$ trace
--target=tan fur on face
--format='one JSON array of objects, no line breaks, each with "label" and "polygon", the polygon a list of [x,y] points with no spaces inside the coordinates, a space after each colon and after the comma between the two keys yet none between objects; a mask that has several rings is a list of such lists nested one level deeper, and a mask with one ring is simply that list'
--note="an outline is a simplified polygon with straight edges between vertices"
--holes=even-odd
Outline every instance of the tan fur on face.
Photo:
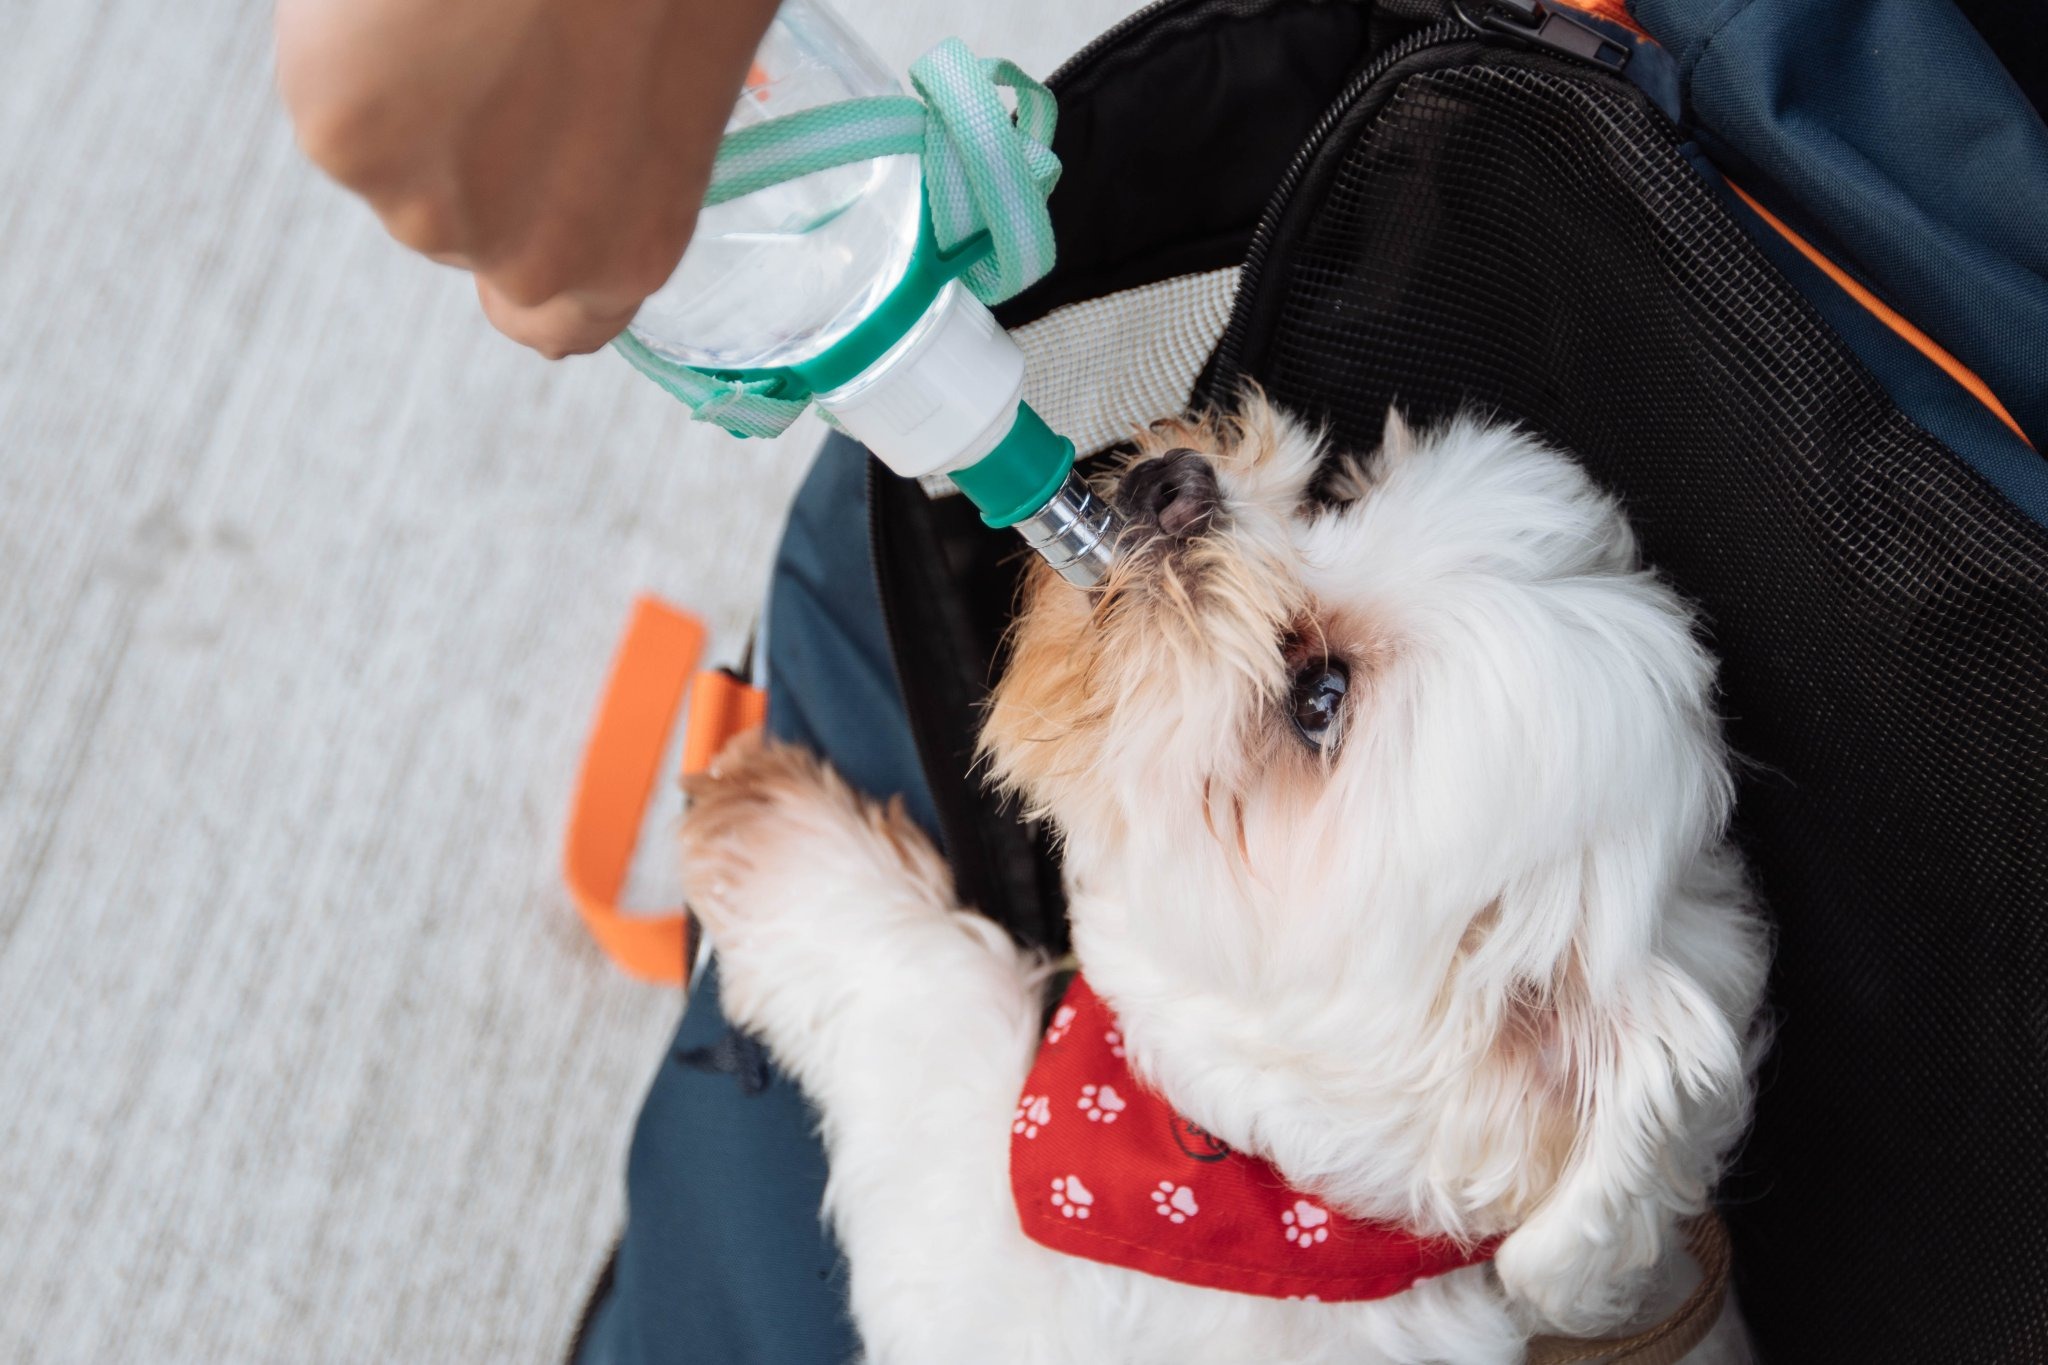
[{"label": "tan fur on face", "polygon": [[[992,697],[980,743],[999,783],[1023,797],[1032,814],[1044,814],[1060,792],[1080,790],[1129,730],[1133,742],[1190,745],[1205,752],[1221,750],[1242,715],[1283,686],[1276,643],[1288,622],[1306,616],[1306,603],[1286,563],[1286,523],[1296,514],[1316,464],[1317,443],[1286,424],[1263,402],[1249,402],[1241,413],[1164,421],[1139,434],[1121,473],[1180,448],[1210,457],[1227,505],[1210,531],[1183,542],[1133,528],[1106,585],[1092,593],[1080,593],[1040,564],[1034,563],[1011,639],[1008,666]],[[1127,722],[1159,685],[1219,692],[1203,716],[1215,727],[1208,736],[1157,733]],[[1229,762],[1205,774],[1228,779]]]}]

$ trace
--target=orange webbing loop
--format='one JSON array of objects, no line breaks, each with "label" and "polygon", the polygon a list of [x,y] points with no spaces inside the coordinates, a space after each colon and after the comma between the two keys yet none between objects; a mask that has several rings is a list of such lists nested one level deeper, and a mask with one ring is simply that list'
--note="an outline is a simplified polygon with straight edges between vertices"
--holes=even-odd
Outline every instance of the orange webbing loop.
[{"label": "orange webbing loop", "polygon": [[734,734],[762,723],[766,696],[731,675],[715,671],[693,674],[707,635],[700,622],[652,596],[637,599],[593,725],[573,800],[564,852],[564,879],[589,932],[610,959],[629,974],[657,984],[683,985],[689,976],[689,917],[681,910],[652,915],[631,914],[616,904],[635,850],[646,804],[653,791],[679,702],[691,694],[685,733],[684,773],[701,771]]},{"label": "orange webbing loop", "polygon": [[1628,10],[1628,0],[1562,0],[1566,7],[1613,22],[1645,38],[1650,37]]},{"label": "orange webbing loop", "polygon": [[761,726],[766,720],[766,693],[724,670],[709,670],[698,673],[691,687],[680,772],[686,776],[706,771],[715,757],[733,737]]}]

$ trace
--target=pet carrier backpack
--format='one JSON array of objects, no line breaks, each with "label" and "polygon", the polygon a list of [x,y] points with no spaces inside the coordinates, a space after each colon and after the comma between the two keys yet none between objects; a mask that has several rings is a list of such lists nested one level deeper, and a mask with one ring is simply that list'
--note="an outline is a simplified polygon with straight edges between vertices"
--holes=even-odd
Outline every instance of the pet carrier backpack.
[{"label": "pet carrier backpack", "polygon": [[[1931,0],[1168,0],[1115,27],[1049,79],[1059,101],[1056,269],[997,313],[1028,354],[1027,399],[1088,455],[1115,447],[1135,425],[1260,384],[1279,404],[1327,424],[1337,447],[1372,449],[1390,402],[1424,422],[1466,408],[1512,418],[1578,457],[1627,507],[1648,559],[1703,610],[1742,774],[1736,829],[1775,927],[1774,1026],[1752,1133],[1722,1190],[1740,1302],[1763,1361],[2034,1362],[2048,1357],[2048,520],[2048,156],[2040,30]],[[1060,883],[1047,844],[970,776],[977,707],[997,666],[1022,559],[963,502],[860,467],[849,443],[834,439],[796,505],[768,609],[769,727],[816,746],[868,791],[904,792],[953,862],[961,895],[1032,944],[1064,945]],[[836,1252],[816,1219],[823,1164],[794,1089],[716,1019],[715,967],[704,975],[634,1140],[627,1234],[581,1336],[584,1361],[829,1361],[853,1352]],[[865,483],[866,532],[847,528]]]}]

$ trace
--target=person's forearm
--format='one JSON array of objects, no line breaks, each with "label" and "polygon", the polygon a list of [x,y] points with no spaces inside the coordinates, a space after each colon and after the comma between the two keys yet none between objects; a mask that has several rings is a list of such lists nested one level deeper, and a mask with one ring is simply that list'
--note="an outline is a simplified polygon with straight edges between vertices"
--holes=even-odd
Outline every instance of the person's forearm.
[{"label": "person's forearm", "polygon": [[774,0],[280,0],[277,11],[279,82],[302,147],[317,164],[368,200],[395,238],[419,251],[474,272],[484,312],[507,335],[552,357],[595,349],[623,329],[643,299],[668,279],[688,242],[722,129],[758,42],[776,7]]}]

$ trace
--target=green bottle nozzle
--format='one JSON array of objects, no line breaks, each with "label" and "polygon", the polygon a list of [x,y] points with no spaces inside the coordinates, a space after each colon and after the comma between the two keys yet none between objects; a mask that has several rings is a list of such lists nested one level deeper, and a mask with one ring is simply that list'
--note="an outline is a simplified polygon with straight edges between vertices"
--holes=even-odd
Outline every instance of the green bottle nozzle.
[{"label": "green bottle nozzle", "polygon": [[1019,403],[1011,429],[986,457],[949,477],[981,511],[984,523],[995,528],[1014,527],[1065,580],[1083,588],[1094,588],[1107,578],[1123,523],[1113,508],[1074,472],[1075,450],[1072,442],[1054,432],[1028,404]]}]

